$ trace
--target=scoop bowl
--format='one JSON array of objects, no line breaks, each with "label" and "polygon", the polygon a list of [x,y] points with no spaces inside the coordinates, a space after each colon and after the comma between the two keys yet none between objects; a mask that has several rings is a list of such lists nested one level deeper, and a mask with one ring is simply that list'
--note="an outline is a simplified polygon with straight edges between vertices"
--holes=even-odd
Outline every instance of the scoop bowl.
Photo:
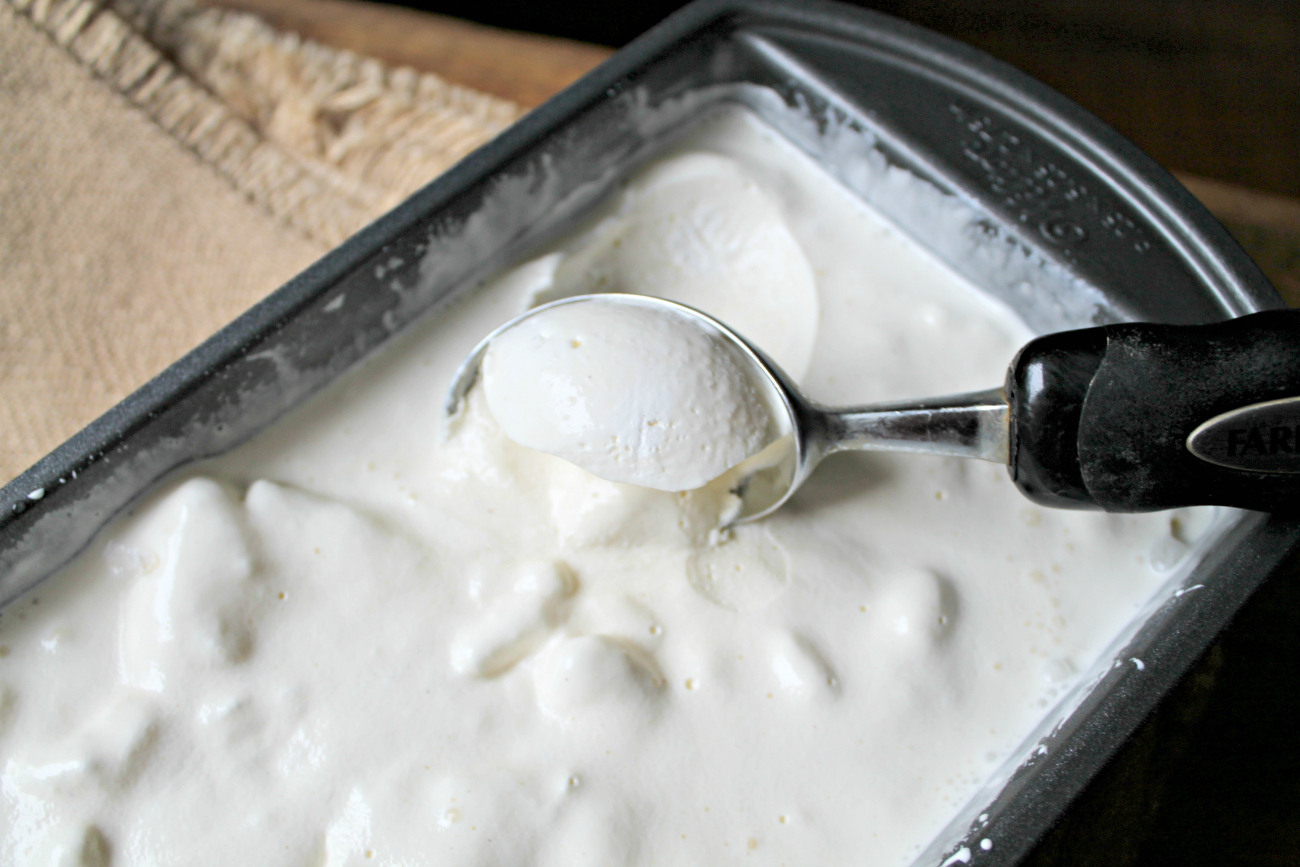
[{"label": "scoop bowl", "polygon": [[464,408],[467,396],[478,379],[483,359],[493,340],[523,322],[556,307],[575,304],[638,305],[672,311],[703,328],[711,328],[736,344],[742,357],[752,363],[752,373],[771,388],[786,416],[780,422],[785,435],[729,472],[741,507],[730,514],[728,525],[762,519],[785,504],[829,453],[846,450],[888,450],[980,459],[1005,464],[1008,460],[1008,405],[1002,388],[922,400],[876,404],[851,408],[827,408],[807,398],[792,379],[763,352],[725,324],[692,307],[656,297],[612,293],[567,297],[529,310],[495,329],[468,354],[452,380],[443,406],[449,432]]}]

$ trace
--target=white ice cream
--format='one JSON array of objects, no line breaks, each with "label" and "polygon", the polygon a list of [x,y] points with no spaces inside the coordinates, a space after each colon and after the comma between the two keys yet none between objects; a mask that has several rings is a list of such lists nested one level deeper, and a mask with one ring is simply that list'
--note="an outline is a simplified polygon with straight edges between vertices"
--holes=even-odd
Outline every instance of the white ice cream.
[{"label": "white ice cream", "polygon": [[597,224],[570,254],[550,260],[554,270],[548,285],[535,296],[537,301],[601,292],[644,294],[684,303],[706,311],[760,347],[794,378],[804,376],[813,355],[820,307],[815,271],[790,226],[778,195],[783,191],[764,187],[741,163],[718,154],[698,151],[653,166],[636,178],[615,209]]},{"label": "white ice cream", "polygon": [[492,340],[482,364],[482,385],[489,408],[504,432],[518,444],[560,457],[607,481],[633,484],[664,491],[683,491],[700,487],[763,449],[783,433],[780,401],[739,345],[703,320],[668,308],[598,301],[557,305],[530,316]]},{"label": "white ice cream", "polygon": [[608,481],[511,440],[475,388],[455,434],[441,441],[441,396],[460,361],[481,337],[537,301],[599,288],[663,293],[713,314],[777,356],[816,401],[847,404],[985,388],[997,383],[1027,331],[762,126],[737,110],[718,114],[608,203],[585,228],[444,311],[236,452],[182,472],[104,533],[73,565],[0,614],[0,863],[15,865],[468,865],[490,867],[724,864],[902,865],[917,855],[1081,676],[1196,543],[1206,512],[1128,516],[1040,510],[1019,496],[1003,468],[978,462],[882,453],[833,454],[786,507],[767,520],[718,534],[725,483],[677,494]]}]

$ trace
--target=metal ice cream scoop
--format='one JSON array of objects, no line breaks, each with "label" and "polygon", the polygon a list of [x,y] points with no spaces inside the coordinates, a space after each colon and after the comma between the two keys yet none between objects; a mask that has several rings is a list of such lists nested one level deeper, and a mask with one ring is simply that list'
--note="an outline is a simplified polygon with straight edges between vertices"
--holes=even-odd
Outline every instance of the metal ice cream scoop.
[{"label": "metal ice cream scoop", "polygon": [[1209,325],[1182,326],[1128,323],[1044,335],[1024,346],[1011,363],[1004,386],[958,395],[846,408],[825,407],[809,399],[776,363],[725,324],[689,306],[647,296],[603,294],[571,297],[532,309],[492,332],[463,361],[448,392],[444,410],[450,418],[460,411],[492,339],[524,320],[559,304],[656,304],[714,329],[735,343],[752,363],[754,376],[771,386],[785,412],[786,448],[740,466],[735,489],[742,505],[732,524],[763,518],[785,503],[830,453],[846,450],[884,450],[981,459],[1007,465],[1013,481],[1027,497],[1046,506],[1126,512],[1214,504],[1269,511],[1290,510],[1300,503],[1300,310],[1269,311]]}]

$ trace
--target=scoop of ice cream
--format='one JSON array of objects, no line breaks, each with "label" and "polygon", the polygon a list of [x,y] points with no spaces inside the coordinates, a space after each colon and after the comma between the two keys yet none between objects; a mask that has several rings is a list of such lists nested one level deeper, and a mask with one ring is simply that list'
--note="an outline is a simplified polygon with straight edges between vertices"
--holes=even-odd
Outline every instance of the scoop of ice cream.
[{"label": "scoop of ice cream", "polygon": [[603,479],[667,491],[696,489],[762,449],[781,435],[783,413],[770,386],[734,341],[707,322],[678,311],[611,299],[559,305],[540,312],[494,338],[482,363],[482,381],[490,411],[509,437],[519,444],[563,458]]}]

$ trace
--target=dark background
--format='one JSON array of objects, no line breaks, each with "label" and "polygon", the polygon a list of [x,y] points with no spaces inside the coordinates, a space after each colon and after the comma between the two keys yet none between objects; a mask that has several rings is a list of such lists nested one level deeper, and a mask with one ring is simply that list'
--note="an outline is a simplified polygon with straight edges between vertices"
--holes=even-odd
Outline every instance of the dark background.
[{"label": "dark background", "polygon": [[[1054,86],[1117,128],[1168,167],[1276,193],[1300,196],[1300,0],[894,0],[859,1],[853,4],[895,15],[974,45]],[[522,0],[408,0],[404,5],[504,28],[546,34],[618,48],[685,4],[661,0],[642,2],[526,2]]]},{"label": "dark background", "polygon": [[[1300,0],[1129,0],[1125,3],[1078,0],[879,0],[856,3],[920,24],[976,46],[1048,83],[1107,121],[1167,167],[1278,194],[1300,197]],[[1036,849],[1027,863],[1034,865],[1300,865],[1300,566],[1293,561],[1268,583]],[[683,4],[672,2],[519,2],[515,0],[414,0],[399,4],[494,26],[620,47]]]}]

